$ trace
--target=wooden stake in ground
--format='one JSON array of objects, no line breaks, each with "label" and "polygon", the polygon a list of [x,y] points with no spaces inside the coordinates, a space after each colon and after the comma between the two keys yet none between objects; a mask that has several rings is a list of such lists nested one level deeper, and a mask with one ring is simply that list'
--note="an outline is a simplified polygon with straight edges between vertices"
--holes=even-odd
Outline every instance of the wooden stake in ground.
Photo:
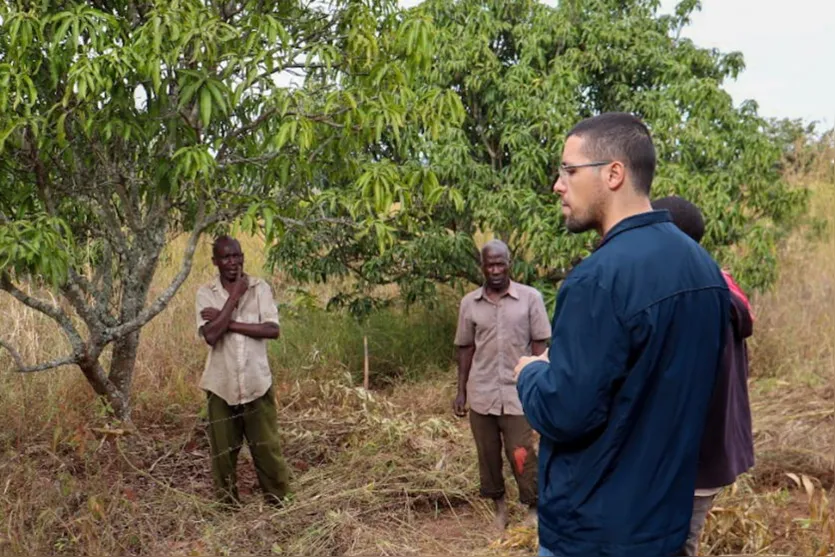
[{"label": "wooden stake in ground", "polygon": [[367,336],[363,336],[364,352],[364,376],[363,387],[367,392],[369,388],[369,360],[368,347]]}]

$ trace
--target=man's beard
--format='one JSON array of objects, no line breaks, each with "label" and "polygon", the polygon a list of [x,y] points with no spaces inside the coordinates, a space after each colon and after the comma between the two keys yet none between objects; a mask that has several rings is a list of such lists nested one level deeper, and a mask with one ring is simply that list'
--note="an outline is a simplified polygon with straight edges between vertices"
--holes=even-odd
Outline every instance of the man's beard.
[{"label": "man's beard", "polygon": [[599,199],[590,205],[583,215],[571,214],[565,218],[565,226],[569,232],[577,234],[597,229],[602,219],[602,205]]},{"label": "man's beard", "polygon": [[587,232],[595,226],[589,221],[584,221],[572,219],[566,219],[565,224],[566,229],[573,234],[582,234],[583,232]]},{"label": "man's beard", "polygon": [[585,218],[577,218],[572,216],[566,217],[565,226],[569,232],[577,234],[586,232],[595,228],[596,226],[595,219],[589,217]]}]

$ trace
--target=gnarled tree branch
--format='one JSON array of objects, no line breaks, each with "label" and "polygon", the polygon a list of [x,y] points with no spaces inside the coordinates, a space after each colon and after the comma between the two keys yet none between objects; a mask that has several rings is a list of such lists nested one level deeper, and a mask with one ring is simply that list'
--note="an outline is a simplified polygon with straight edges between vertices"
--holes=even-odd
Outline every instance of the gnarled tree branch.
[{"label": "gnarled tree branch", "polygon": [[43,363],[31,366],[26,366],[17,350],[4,340],[0,339],[0,347],[7,349],[15,363],[17,369],[14,371],[21,373],[30,373],[48,370],[67,365],[78,364],[79,358],[74,355],[67,356]]},{"label": "gnarled tree branch", "polygon": [[98,199],[99,203],[96,211],[106,226],[110,234],[113,241],[113,246],[123,260],[127,259],[129,251],[126,238],[119,224],[118,216],[113,208],[109,206],[109,203],[105,200]]},{"label": "gnarled tree branch", "polygon": [[104,241],[102,249],[102,261],[94,278],[94,283],[101,283],[97,295],[97,301],[99,305],[103,310],[105,314],[110,315],[110,304],[113,288],[113,257],[110,242]]},{"label": "gnarled tree branch", "polygon": [[201,199],[195,226],[191,234],[185,250],[182,263],[179,271],[167,288],[149,305],[145,308],[133,319],[118,326],[105,329],[103,336],[104,341],[109,343],[115,339],[123,337],[141,328],[158,314],[165,309],[171,300],[190,273],[198,241],[204,230],[213,224],[231,215],[223,212],[219,212],[209,217],[205,217],[205,202]]},{"label": "gnarled tree branch", "polygon": [[44,301],[26,294],[15,286],[6,273],[0,274],[0,289],[4,290],[25,305],[48,316],[59,324],[70,342],[76,355],[81,355],[84,351],[84,343],[80,335],[65,312],[61,309]]},{"label": "gnarled tree branch", "polygon": [[[94,281],[103,283],[101,288],[97,288],[94,283],[85,276],[76,272],[74,269],[70,269],[69,279],[79,287],[85,296],[92,298],[92,308],[97,318],[106,326],[116,326],[116,320],[109,312],[110,285],[108,282],[108,277],[112,277],[112,273],[108,272],[102,277],[100,277]],[[108,261],[105,267],[112,263]]]},{"label": "gnarled tree branch", "polygon": [[131,199],[131,197],[126,190],[123,176],[118,176],[115,182],[115,190],[123,206],[123,210],[128,224],[134,232],[139,233],[143,228],[143,224],[136,212],[139,208],[134,206],[135,199]]},{"label": "gnarled tree branch", "polygon": [[71,303],[76,311],[81,317],[91,331],[99,329],[103,326],[115,324],[115,320],[107,313],[107,308],[99,306],[95,301],[90,302],[86,299],[88,295],[95,300],[95,292],[85,292],[85,286],[91,287],[85,277],[81,276],[75,270],[70,269],[67,284],[61,288],[65,296]]}]

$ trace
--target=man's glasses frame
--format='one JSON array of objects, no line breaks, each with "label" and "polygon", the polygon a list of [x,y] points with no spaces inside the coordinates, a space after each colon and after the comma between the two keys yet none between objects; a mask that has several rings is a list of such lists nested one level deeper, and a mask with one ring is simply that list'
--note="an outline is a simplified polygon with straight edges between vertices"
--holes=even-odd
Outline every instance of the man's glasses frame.
[{"label": "man's glasses frame", "polygon": [[574,170],[579,168],[590,167],[597,167],[604,166],[610,164],[615,161],[596,161],[592,162],[572,165],[560,165],[559,170],[559,176],[565,179],[569,176],[565,174],[565,171],[569,171]]}]

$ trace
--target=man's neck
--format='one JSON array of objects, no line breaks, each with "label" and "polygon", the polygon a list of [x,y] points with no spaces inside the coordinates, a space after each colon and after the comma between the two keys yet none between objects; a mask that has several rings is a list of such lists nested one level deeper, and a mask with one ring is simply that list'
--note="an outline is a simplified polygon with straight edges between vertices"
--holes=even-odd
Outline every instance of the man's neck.
[{"label": "man's neck", "polygon": [[510,285],[510,280],[503,287],[497,290],[492,288],[485,284],[484,287],[484,292],[487,297],[491,299],[498,299],[508,292]]},{"label": "man's neck", "polygon": [[604,217],[598,232],[603,239],[609,231],[622,221],[626,219],[634,216],[652,211],[652,206],[648,197],[635,195],[630,195],[625,202],[621,202],[613,205]]},{"label": "man's neck", "polygon": [[229,292],[234,282],[226,279],[222,276],[220,276],[219,279],[223,288],[228,292]]}]

